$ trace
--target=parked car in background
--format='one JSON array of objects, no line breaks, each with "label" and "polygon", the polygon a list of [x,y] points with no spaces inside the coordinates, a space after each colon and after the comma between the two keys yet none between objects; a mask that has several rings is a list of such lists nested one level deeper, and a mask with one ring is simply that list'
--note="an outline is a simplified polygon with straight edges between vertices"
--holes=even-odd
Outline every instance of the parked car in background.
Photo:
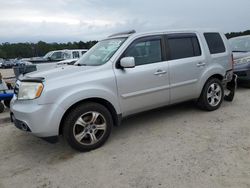
[{"label": "parked car in background", "polygon": [[11,68],[15,66],[14,61],[13,59],[8,59],[4,60],[2,64],[2,68],[7,69],[7,68]]},{"label": "parked car in background", "polygon": [[[87,52],[87,50],[83,49],[79,50],[67,50],[53,51],[46,54],[45,57],[39,60],[37,59],[33,61],[30,61],[34,64],[36,64],[36,70],[39,71],[43,71],[55,68],[59,66],[70,64],[73,64]],[[29,61],[28,59],[25,60]]]},{"label": "parked car in background", "polygon": [[246,36],[242,36],[233,38],[229,40],[233,53],[234,60],[235,62],[235,66],[234,71],[235,73],[238,77],[238,82],[245,85],[245,86],[250,87],[250,35]]},{"label": "parked car in background", "polygon": [[[231,50],[224,34],[214,31],[181,30],[177,31],[138,33],[131,31],[112,35],[96,44],[73,66],[66,66],[45,71],[31,73],[19,78],[16,84],[14,97],[11,103],[11,118],[17,128],[54,142],[59,135],[63,134],[68,143],[74,148],[81,151],[87,151],[95,149],[103,145],[109,137],[113,126],[119,125],[122,118],[144,111],[189,100],[196,100],[201,109],[211,111],[218,109],[222,104],[224,97],[224,88],[230,84],[235,85],[233,78],[233,64]],[[235,86],[232,90],[234,93]]]},{"label": "parked car in background", "polygon": [[3,61],[3,62],[1,67],[6,69],[7,68],[12,68],[18,66],[23,66],[32,64],[32,63],[19,59],[11,59]]},{"label": "parked car in background", "polygon": [[24,60],[31,62],[35,64],[43,63],[56,62],[57,62],[69,59],[79,59],[83,54],[87,52],[87,50],[85,49],[76,49],[72,50],[61,50],[48,52],[44,57],[40,57],[26,58]]}]

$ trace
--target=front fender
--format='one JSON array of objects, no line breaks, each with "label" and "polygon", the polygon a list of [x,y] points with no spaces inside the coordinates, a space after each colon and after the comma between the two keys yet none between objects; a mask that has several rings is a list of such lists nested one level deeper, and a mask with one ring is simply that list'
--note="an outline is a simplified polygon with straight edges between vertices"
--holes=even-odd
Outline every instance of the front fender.
[{"label": "front fender", "polygon": [[117,96],[116,94],[104,88],[100,89],[92,88],[86,88],[76,91],[68,92],[63,96],[60,97],[60,101],[59,99],[57,102],[61,107],[61,108],[65,109],[65,111],[69,109],[70,107],[78,102],[88,99],[92,98],[96,98],[103,99],[107,101],[112,104],[114,108],[118,114],[121,113],[121,112]]}]

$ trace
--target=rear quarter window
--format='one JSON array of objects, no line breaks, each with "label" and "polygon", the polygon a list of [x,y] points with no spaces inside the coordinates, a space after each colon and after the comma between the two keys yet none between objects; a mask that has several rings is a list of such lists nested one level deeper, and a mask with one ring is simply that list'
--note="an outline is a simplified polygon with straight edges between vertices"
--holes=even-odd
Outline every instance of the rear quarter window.
[{"label": "rear quarter window", "polygon": [[204,33],[204,36],[208,45],[211,55],[212,54],[224,53],[226,50],[225,46],[220,34],[218,33]]}]

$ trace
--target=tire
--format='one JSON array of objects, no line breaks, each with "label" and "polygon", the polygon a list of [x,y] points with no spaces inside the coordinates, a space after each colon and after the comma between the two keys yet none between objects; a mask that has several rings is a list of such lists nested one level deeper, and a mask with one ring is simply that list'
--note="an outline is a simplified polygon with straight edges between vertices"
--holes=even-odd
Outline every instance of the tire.
[{"label": "tire", "polygon": [[7,108],[10,108],[10,104],[11,100],[6,100],[5,99],[4,104]]},{"label": "tire", "polygon": [[3,113],[5,108],[4,107],[3,103],[0,101],[0,113]]},{"label": "tire", "polygon": [[68,113],[63,124],[63,135],[66,140],[71,147],[79,151],[84,152],[96,149],[102,146],[106,142],[110,135],[113,126],[113,122],[112,117],[109,111],[102,105],[97,103],[89,102],[77,106]]},{"label": "tire", "polygon": [[202,91],[201,95],[198,100],[198,105],[202,110],[211,111],[217,110],[221,105],[224,97],[224,89],[222,84],[220,80],[216,78],[210,78],[206,83]]}]

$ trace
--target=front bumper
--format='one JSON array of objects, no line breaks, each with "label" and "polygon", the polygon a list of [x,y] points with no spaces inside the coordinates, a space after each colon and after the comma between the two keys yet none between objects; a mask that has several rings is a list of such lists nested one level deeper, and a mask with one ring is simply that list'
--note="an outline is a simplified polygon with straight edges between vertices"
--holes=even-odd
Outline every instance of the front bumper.
[{"label": "front bumper", "polygon": [[238,70],[236,72],[235,70],[235,74],[239,77],[238,78],[239,83],[241,81],[250,81],[250,70]]},{"label": "front bumper", "polygon": [[37,104],[35,100],[27,101],[21,101],[14,99],[11,102],[11,118],[13,121],[16,127],[24,131],[29,132],[35,135],[35,136],[43,138],[44,137],[51,137],[58,136],[61,117],[64,112],[64,110],[57,105],[53,104],[49,104],[41,105]]}]

